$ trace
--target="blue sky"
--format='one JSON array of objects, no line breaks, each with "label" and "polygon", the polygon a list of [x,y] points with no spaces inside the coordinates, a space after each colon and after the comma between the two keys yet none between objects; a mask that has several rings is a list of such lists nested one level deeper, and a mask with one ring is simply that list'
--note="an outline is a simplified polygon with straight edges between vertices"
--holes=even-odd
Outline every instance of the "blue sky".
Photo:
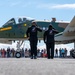
[{"label": "blue sky", "polygon": [[74,0],[70,0],[66,1],[67,0],[60,0],[62,1],[58,0],[0,0],[0,26],[10,19],[10,18],[15,17],[22,16],[26,16],[34,18],[37,20],[42,20],[46,19],[51,20],[52,17],[54,17],[58,20],[69,21],[72,19],[75,14],[75,1]]},{"label": "blue sky", "polygon": [[66,21],[71,21],[71,20],[75,14],[75,0],[67,0],[69,1],[65,0],[0,0],[0,27],[11,18],[14,17],[24,16],[34,18],[37,20],[45,20],[43,19],[51,20],[52,17],[54,17],[58,20],[57,21],[61,20]]}]

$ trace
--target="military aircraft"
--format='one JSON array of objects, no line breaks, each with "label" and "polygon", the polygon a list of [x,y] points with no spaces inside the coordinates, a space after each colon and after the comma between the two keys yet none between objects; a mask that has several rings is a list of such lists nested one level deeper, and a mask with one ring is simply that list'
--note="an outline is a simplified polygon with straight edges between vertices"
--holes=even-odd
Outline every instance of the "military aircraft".
[{"label": "military aircraft", "polygon": [[[31,22],[35,20],[37,24],[38,27],[39,25],[40,29],[41,27],[43,31],[38,33],[38,37],[40,41],[41,40],[43,39],[43,34],[45,30],[47,30],[50,23],[54,26],[52,27],[60,32],[59,33],[55,35],[55,43],[58,44],[62,44],[71,43],[75,41],[75,33],[74,35],[75,29],[75,15],[74,17],[70,23],[69,22],[61,21],[56,21],[55,17],[54,19],[53,17],[51,21],[45,20],[42,21],[33,19],[29,19],[25,17],[21,17],[17,19],[19,20],[17,20],[14,18],[12,18],[3,25],[0,29],[0,43],[10,43],[8,44],[12,43],[12,41],[16,42],[14,41],[19,40],[19,42],[22,41],[27,40],[26,31],[29,26],[31,26]],[[19,52],[20,48],[19,48],[16,53],[16,57],[18,58],[21,57],[20,50]],[[73,57],[75,57],[75,50],[73,53]]]}]

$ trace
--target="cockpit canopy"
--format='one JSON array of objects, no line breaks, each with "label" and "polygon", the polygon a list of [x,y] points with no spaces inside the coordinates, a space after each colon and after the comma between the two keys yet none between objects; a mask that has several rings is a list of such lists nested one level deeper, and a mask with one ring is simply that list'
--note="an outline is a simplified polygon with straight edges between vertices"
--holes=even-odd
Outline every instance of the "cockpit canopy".
[{"label": "cockpit canopy", "polygon": [[27,21],[33,21],[35,19],[28,17],[21,17],[17,18],[12,18],[3,25],[3,27],[7,26],[8,25],[13,25],[23,23]]}]

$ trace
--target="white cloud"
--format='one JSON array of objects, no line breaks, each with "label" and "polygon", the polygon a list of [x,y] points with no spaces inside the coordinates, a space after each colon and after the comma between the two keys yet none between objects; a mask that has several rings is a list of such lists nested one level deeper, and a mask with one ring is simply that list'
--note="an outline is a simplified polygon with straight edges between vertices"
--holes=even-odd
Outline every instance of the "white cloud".
[{"label": "white cloud", "polygon": [[59,5],[52,6],[52,8],[59,9],[66,8],[66,9],[70,8],[71,10],[71,8],[74,9],[75,9],[75,4],[61,4],[63,5],[57,4]]},{"label": "white cloud", "polygon": [[51,9],[75,9],[75,3],[73,4],[40,4],[37,6],[38,8]]}]

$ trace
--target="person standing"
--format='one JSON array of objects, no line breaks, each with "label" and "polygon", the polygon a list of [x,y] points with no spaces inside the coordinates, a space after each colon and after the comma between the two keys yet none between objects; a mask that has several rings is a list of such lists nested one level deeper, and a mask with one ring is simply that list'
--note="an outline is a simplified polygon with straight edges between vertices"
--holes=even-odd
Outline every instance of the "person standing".
[{"label": "person standing", "polygon": [[61,59],[62,55],[61,50],[62,50],[60,47],[59,52],[59,56]]},{"label": "person standing", "polygon": [[67,57],[67,49],[65,47],[65,57]]},{"label": "person standing", "polygon": [[58,49],[56,47],[55,52],[55,57],[58,57]]},{"label": "person standing", "polygon": [[29,27],[26,32],[27,38],[29,38],[31,50],[31,58],[32,60],[34,55],[34,59],[37,59],[37,45],[38,39],[37,35],[38,31],[42,32],[42,28],[41,30],[38,26],[37,28],[37,25],[35,21],[32,21],[32,26]]},{"label": "person standing", "polygon": [[59,32],[53,28],[51,23],[48,28],[49,29],[45,31],[44,34],[43,39],[44,37],[44,43],[46,43],[47,53],[47,58],[50,59],[50,58],[53,59],[54,57],[54,46],[55,44],[54,39],[54,35]]}]

